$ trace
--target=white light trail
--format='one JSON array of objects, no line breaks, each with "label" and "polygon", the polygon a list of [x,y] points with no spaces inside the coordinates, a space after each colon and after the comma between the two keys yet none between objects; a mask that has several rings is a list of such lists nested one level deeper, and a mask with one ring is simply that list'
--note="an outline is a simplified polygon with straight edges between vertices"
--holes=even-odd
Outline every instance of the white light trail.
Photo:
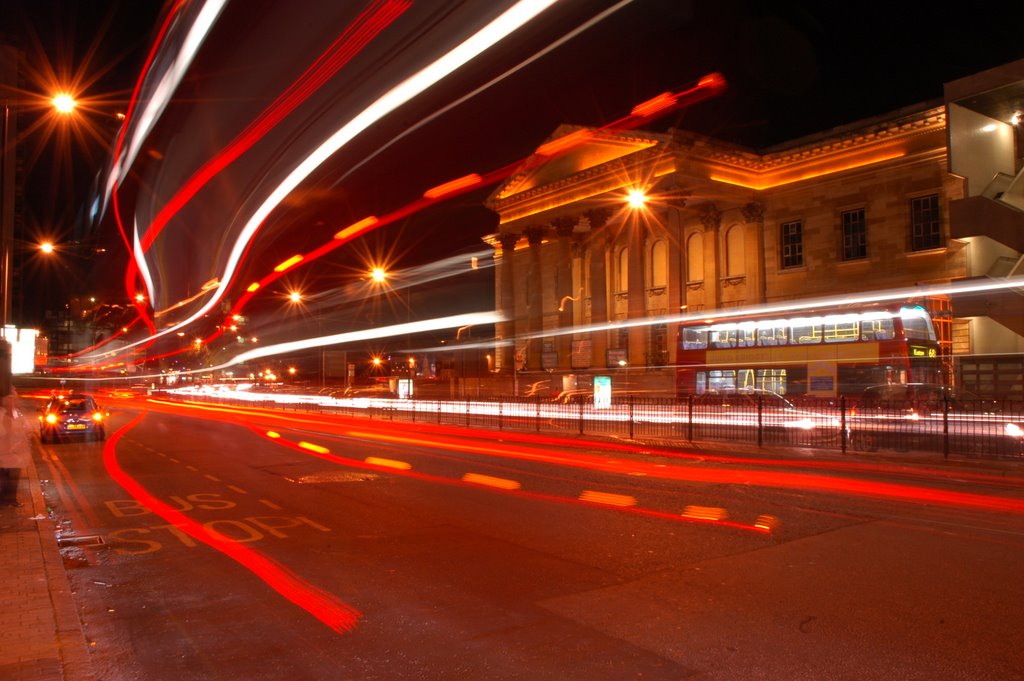
[{"label": "white light trail", "polygon": [[203,369],[203,372],[214,371],[257,359],[325,346],[364,341],[459,327],[467,325],[481,325],[492,324],[504,321],[504,316],[496,312],[476,312],[429,320],[406,323],[384,327],[367,329],[293,341],[262,347],[239,354],[224,364]]},{"label": "white light trail", "polygon": [[516,340],[525,340],[600,331],[665,324],[698,323],[707,320],[719,321],[739,317],[781,314],[810,309],[820,309],[871,303],[903,301],[932,296],[948,296],[973,294],[1024,287],[1024,276],[1017,276],[995,282],[990,279],[954,284],[937,284],[862,293],[858,295],[847,295],[793,300],[772,304],[708,310],[702,312],[642,319],[624,320],[606,323],[547,330],[530,334],[519,334]]},{"label": "white light trail", "polygon": [[117,182],[122,182],[134,161],[145,139],[166,107],[196,55],[200,47],[225,6],[227,0],[207,0],[197,15],[171,65],[162,75],[159,82],[147,100],[146,106],[136,120],[129,145],[122,158],[117,162],[118,172]]},{"label": "white light trail", "polygon": [[151,272],[150,272],[142,249],[138,231],[137,217],[133,226],[133,246],[134,256],[138,264],[139,273],[142,278],[147,291],[148,298],[151,303],[155,301],[154,294],[154,287]]},{"label": "white light trail", "polygon": [[445,55],[393,88],[340,128],[296,166],[270,194],[249,219],[234,243],[218,286],[208,301],[190,317],[147,338],[125,346],[121,351],[134,347],[182,328],[201,318],[223,298],[250,242],[266,218],[298,185],[344,145],[381,118],[424,91],[527,23],[553,4],[557,0],[521,0]]},{"label": "white light trail", "polygon": [[590,28],[636,0],[621,0],[620,2],[588,20],[549,45],[498,76],[414,124],[350,168],[331,185],[336,187],[354,172],[405,137],[444,114],[512,75]]}]

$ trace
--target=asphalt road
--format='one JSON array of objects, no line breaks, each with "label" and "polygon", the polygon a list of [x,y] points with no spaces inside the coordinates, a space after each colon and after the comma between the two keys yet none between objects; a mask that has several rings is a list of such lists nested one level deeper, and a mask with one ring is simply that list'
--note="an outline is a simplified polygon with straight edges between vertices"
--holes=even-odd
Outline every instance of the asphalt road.
[{"label": "asphalt road", "polygon": [[787,457],[671,452],[621,443],[568,440],[432,426],[123,400],[112,402],[108,442],[40,445],[36,452],[46,498],[60,522],[62,550],[98,675],[105,680],[260,679],[1005,679],[1024,678],[1024,470],[1008,464],[982,468],[912,465],[804,453]]}]

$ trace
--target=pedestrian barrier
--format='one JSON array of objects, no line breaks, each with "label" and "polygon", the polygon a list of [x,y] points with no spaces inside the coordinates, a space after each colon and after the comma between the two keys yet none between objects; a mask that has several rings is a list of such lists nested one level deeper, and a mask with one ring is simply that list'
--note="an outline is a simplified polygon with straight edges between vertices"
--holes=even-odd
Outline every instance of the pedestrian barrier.
[{"label": "pedestrian barrier", "polygon": [[169,393],[187,399],[313,412],[486,429],[608,436],[688,442],[712,441],[745,443],[760,446],[809,447],[855,453],[865,451],[929,451],[968,457],[1024,457],[1024,403],[982,401],[967,403],[946,401],[928,408],[902,403],[855,404],[843,398],[787,400],[773,393],[712,394],[674,399],[627,397],[602,407],[588,400],[567,403],[520,397],[450,400],[356,398],[322,398],[274,400],[266,396],[227,391],[195,394]]}]

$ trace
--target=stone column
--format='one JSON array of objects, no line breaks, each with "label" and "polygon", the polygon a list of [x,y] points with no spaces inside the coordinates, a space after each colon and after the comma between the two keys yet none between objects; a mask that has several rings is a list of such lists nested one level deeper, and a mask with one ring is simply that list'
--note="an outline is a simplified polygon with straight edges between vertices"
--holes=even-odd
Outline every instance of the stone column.
[{"label": "stone column", "polygon": [[499,234],[499,239],[501,246],[501,259],[499,263],[499,283],[500,295],[498,312],[504,315],[506,321],[497,324],[497,334],[500,345],[496,348],[497,364],[502,373],[513,373],[517,317],[517,312],[515,306],[515,282],[514,249],[521,235],[509,233]]},{"label": "stone column", "polygon": [[747,290],[755,296],[754,300],[748,300],[748,302],[761,303],[766,302],[766,281],[765,258],[764,225],[765,208],[764,204],[757,202],[750,202],[743,207],[743,214],[745,222],[753,226],[753,230],[748,230],[747,234],[753,233],[753,247],[747,249],[747,263],[753,261],[755,265],[753,274],[754,280]]},{"label": "stone column", "polygon": [[711,310],[719,308],[721,298],[720,287],[720,261],[721,253],[720,236],[721,212],[711,203],[705,203],[700,210],[700,219],[704,228],[704,291],[705,297],[704,301],[705,309]]},{"label": "stone column", "polygon": [[[591,230],[588,245],[590,254],[591,325],[606,325],[608,321],[608,289],[606,267],[606,257],[608,242],[608,233],[605,226],[612,213],[609,208],[596,208],[588,211],[586,215],[591,225]],[[592,367],[603,369],[606,365],[606,353],[608,346],[608,330],[602,329],[591,332],[592,357]]]},{"label": "stone column", "polygon": [[533,226],[526,228],[524,232],[527,237],[529,245],[529,266],[527,286],[527,332],[529,336],[526,357],[526,370],[540,370],[543,340],[541,336],[543,329],[543,274],[541,254],[541,243],[546,230],[542,227]]},{"label": "stone column", "polygon": [[573,327],[573,310],[575,294],[572,290],[572,235],[578,221],[576,217],[563,216],[555,219],[552,224],[558,238],[556,272],[555,295],[558,305],[558,326],[561,333],[556,338],[556,346],[559,368],[567,371],[571,369],[572,334],[563,332]]},{"label": "stone column", "polygon": [[[646,268],[645,263],[647,259],[645,251],[646,239],[645,228],[640,220],[632,216],[627,227],[628,261],[628,288],[627,319],[631,321],[645,319],[647,314]],[[649,330],[648,326],[633,326],[628,329],[629,344],[627,360],[630,366],[638,368],[646,365],[645,359]]]}]

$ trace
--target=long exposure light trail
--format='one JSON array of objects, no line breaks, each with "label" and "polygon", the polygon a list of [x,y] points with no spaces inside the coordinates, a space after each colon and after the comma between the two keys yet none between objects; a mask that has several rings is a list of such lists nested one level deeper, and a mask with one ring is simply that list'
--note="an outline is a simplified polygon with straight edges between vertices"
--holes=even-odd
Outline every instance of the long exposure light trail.
[{"label": "long exposure light trail", "polygon": [[117,443],[146,417],[143,411],[129,423],[110,436],[103,449],[103,461],[109,475],[138,502],[168,523],[245,567],[283,597],[290,601],[338,633],[349,632],[355,629],[362,615],[358,610],[335,596],[309,583],[284,566],[259,551],[231,539],[207,527],[154,496],[141,484],[124,471],[117,459]]},{"label": "long exposure light trail", "polygon": [[377,121],[421,93],[533,19],[556,0],[521,0],[460,44],[426,67],[390,90],[341,127],[308,155],[275,187],[250,217],[234,241],[218,285],[206,303],[184,321],[159,331],[153,330],[151,337],[127,345],[124,349],[129,349],[176,331],[202,318],[225,296],[239,266],[255,235],[272,211],[314,171],[343,146]]},{"label": "long exposure light trail", "polygon": [[361,160],[353,165],[332,184],[336,186],[345,181],[350,175],[407,136],[497,84],[571,40],[636,0],[622,0],[616,4],[593,17],[513,67],[412,125]]},{"label": "long exposure light trail", "polygon": [[165,71],[158,76],[158,81],[147,100],[144,108],[137,118],[133,127],[133,132],[123,158],[118,159],[117,164],[119,172],[115,182],[123,182],[148,135],[162,112],[166,107],[214,24],[226,5],[228,0],[206,0],[197,14],[171,64]]},{"label": "long exposure light trail", "polygon": [[[920,484],[891,483],[853,477],[860,467],[852,465],[848,475],[830,474],[764,469],[740,465],[700,464],[676,465],[625,458],[609,459],[607,454],[593,454],[583,450],[602,446],[599,444],[546,436],[542,447],[509,433],[502,433],[503,441],[494,441],[492,433],[469,429],[450,435],[445,427],[389,422],[384,425],[360,419],[309,414],[302,417],[275,415],[272,411],[197,404],[190,405],[153,401],[154,404],[193,413],[200,417],[216,420],[233,419],[247,413],[247,424],[254,420],[279,424],[293,422],[300,431],[307,433],[311,427],[322,427],[326,435],[333,432],[350,437],[405,445],[437,447],[445,450],[523,460],[627,476],[640,475],[654,479],[715,484],[730,484],[842,494],[914,504],[928,504],[1018,515],[1024,515],[1024,498],[951,490]],[[657,448],[637,447],[632,451],[648,455],[658,452]],[[767,462],[755,460],[759,467]]]}]

